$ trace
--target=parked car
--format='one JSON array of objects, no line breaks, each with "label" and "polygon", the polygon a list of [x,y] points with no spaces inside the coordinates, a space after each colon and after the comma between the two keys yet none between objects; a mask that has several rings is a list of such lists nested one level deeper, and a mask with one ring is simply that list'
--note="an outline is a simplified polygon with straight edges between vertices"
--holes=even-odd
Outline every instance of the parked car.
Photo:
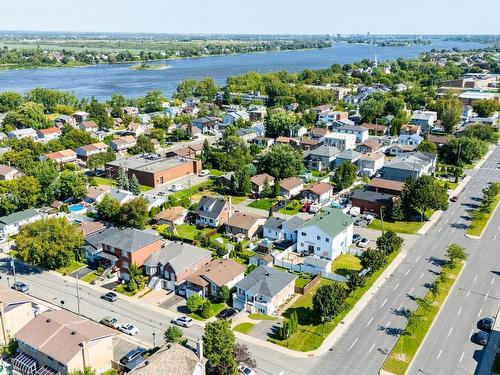
[{"label": "parked car", "polygon": [[208,176],[210,173],[211,172],[207,169],[203,169],[203,171],[202,169],[198,175],[200,177]]},{"label": "parked car", "polygon": [[494,322],[492,318],[487,317],[480,320],[478,324],[478,328],[484,331],[489,332],[492,330]]},{"label": "parked car", "polygon": [[472,340],[476,343],[480,345],[485,346],[488,344],[489,338],[489,334],[486,332],[482,331],[478,331],[473,335]]},{"label": "parked car", "polygon": [[133,349],[131,350],[120,359],[120,363],[123,364],[125,364],[133,360],[142,355],[146,350],[146,349],[139,347],[135,349]]},{"label": "parked car", "polygon": [[309,212],[314,214],[320,211],[321,209],[321,205],[317,203],[312,203],[314,204],[311,204],[309,208]]},{"label": "parked car", "polygon": [[111,328],[117,329],[119,326],[118,321],[116,318],[110,317],[109,316],[102,319],[101,319],[100,323]]},{"label": "parked car", "polygon": [[360,217],[361,218],[357,218],[354,223],[355,226],[365,226],[366,224],[366,223],[364,219]]},{"label": "parked car", "polygon": [[311,205],[311,203],[310,202],[306,202],[299,210],[299,212],[308,212]]},{"label": "parked car", "polygon": [[368,214],[366,215],[365,215],[364,219],[366,223],[366,225],[370,225],[374,219],[375,219],[373,215]]},{"label": "parked car", "polygon": [[255,371],[245,366],[241,365],[238,367],[239,373],[239,374],[244,375],[256,375]]},{"label": "parked car", "polygon": [[230,320],[237,314],[237,310],[230,308],[222,310],[218,315],[217,313],[217,318],[223,320]]},{"label": "parked car", "polygon": [[357,244],[359,247],[363,248],[367,247],[369,243],[369,239],[366,237],[364,237],[360,239]]},{"label": "parked car", "polygon": [[183,184],[173,184],[170,191],[175,192],[185,189],[187,187]]},{"label": "parked car", "polygon": [[177,325],[180,326],[188,328],[189,327],[193,324],[193,319],[190,318],[186,316],[179,316],[171,321],[172,323]]},{"label": "parked car", "polygon": [[457,202],[458,200],[458,196],[454,196],[450,198],[450,201],[453,202]]},{"label": "parked car", "polygon": [[134,324],[127,323],[125,324],[120,325],[119,330],[124,333],[132,336],[137,335],[139,332],[138,328],[133,325]]},{"label": "parked car", "polygon": [[357,243],[361,240],[362,236],[361,238],[361,235],[356,233],[357,234],[353,234],[352,241],[352,242],[356,244]]},{"label": "parked car", "polygon": [[16,281],[12,286],[11,288],[17,291],[25,293],[29,291],[29,286],[26,284],[20,281]]},{"label": "parked car", "polygon": [[107,292],[107,293],[101,296],[101,298],[105,300],[110,302],[114,302],[116,301],[118,297],[116,293],[112,292]]}]

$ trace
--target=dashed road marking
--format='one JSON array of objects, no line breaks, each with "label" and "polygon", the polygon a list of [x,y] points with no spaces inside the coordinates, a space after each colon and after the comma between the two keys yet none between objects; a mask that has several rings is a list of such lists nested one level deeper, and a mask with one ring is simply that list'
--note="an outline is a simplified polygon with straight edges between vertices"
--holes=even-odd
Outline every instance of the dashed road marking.
[{"label": "dashed road marking", "polygon": [[477,279],[477,276],[479,275],[476,274],[473,280],[474,283]]},{"label": "dashed road marking", "polygon": [[355,340],[351,345],[347,351],[348,353],[356,343],[357,342],[359,338],[356,338]]},{"label": "dashed road marking", "polygon": [[478,313],[477,317],[479,317],[481,315],[482,311],[482,308]]},{"label": "dashed road marking", "polygon": [[437,359],[439,359],[442,353],[442,350],[440,350],[437,356]]},{"label": "dashed road marking", "polygon": [[452,332],[453,330],[453,327],[451,327],[448,334],[449,337]]},{"label": "dashed road marking", "polygon": [[490,284],[491,286],[494,282],[494,278],[492,278]]},{"label": "dashed road marking", "polygon": [[466,295],[467,298],[470,294],[471,290],[469,289],[467,294]]},{"label": "dashed road marking", "polygon": [[486,300],[489,296],[489,292],[485,295],[484,299],[486,302]]},{"label": "dashed road marking", "polygon": [[386,298],[382,304],[380,308],[383,308],[386,303],[388,300],[388,298]]},{"label": "dashed road marking", "polygon": [[374,343],[369,350],[368,353],[370,353],[373,349],[375,345]]},{"label": "dashed road marking", "polygon": [[463,359],[465,353],[463,352],[462,352],[459,362],[461,363]]},{"label": "dashed road marking", "polygon": [[408,269],[405,274],[405,276],[407,276],[411,269]]},{"label": "dashed road marking", "polygon": [[462,309],[462,307],[460,307],[460,309],[458,311],[457,316],[460,316]]},{"label": "dashed road marking", "polygon": [[418,262],[421,257],[422,256],[418,256],[416,259],[416,262]]},{"label": "dashed road marking", "polygon": [[394,290],[396,290],[400,284],[401,283],[397,283],[393,289]]},{"label": "dashed road marking", "polygon": [[414,288],[412,288],[409,293],[411,295],[414,290]]},{"label": "dashed road marking", "polygon": [[420,275],[420,279],[422,279],[425,273],[424,272]]},{"label": "dashed road marking", "polygon": [[371,318],[368,323],[367,323],[365,327],[368,327],[374,319],[374,317],[371,317]]}]

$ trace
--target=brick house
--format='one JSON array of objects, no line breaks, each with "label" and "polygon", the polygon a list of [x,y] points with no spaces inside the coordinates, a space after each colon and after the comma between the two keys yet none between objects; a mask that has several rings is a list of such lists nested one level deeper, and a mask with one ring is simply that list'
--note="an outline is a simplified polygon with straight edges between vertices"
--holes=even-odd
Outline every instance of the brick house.
[{"label": "brick house", "polygon": [[360,190],[354,190],[351,196],[352,204],[353,207],[359,207],[362,213],[368,213],[372,214],[376,216],[380,216],[381,209],[384,208],[384,212],[387,214],[397,198],[395,195],[378,192],[367,190],[366,191]]},{"label": "brick house", "polygon": [[222,197],[217,197],[203,196],[198,205],[195,211],[196,218],[195,219],[196,226],[206,226],[217,228],[226,223],[232,214],[232,207],[230,197],[228,201]]}]

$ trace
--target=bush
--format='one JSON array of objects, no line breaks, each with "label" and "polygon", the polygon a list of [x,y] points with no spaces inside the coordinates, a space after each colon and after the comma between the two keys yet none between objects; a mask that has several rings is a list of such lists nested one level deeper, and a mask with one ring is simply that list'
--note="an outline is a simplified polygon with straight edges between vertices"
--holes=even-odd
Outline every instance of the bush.
[{"label": "bush", "polygon": [[213,311],[212,304],[209,300],[205,300],[203,303],[201,313],[200,315],[205,319],[206,319],[212,316],[213,315]]},{"label": "bush", "polygon": [[194,294],[187,299],[187,303],[186,304],[189,311],[189,312],[193,313],[198,311],[203,305],[203,299],[198,294]]}]

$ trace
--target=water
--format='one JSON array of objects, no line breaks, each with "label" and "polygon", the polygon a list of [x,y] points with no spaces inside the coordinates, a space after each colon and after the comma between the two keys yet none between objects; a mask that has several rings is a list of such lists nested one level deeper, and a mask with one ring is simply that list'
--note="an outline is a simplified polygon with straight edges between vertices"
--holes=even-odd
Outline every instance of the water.
[{"label": "water", "polygon": [[76,204],[68,206],[69,211],[73,213],[85,210],[85,209],[84,205],[80,204]]},{"label": "water", "polygon": [[78,97],[89,97],[94,96],[99,99],[106,99],[116,92],[131,97],[138,97],[153,89],[159,89],[169,96],[174,92],[177,85],[180,81],[188,79],[201,79],[205,77],[213,77],[219,85],[223,85],[228,76],[240,75],[249,71],[266,72],[281,70],[296,72],[306,69],[318,69],[328,67],[335,63],[343,64],[359,61],[366,58],[373,60],[376,54],[379,61],[416,57],[419,53],[435,49],[451,49],[455,47],[464,50],[484,47],[480,44],[434,39],[431,45],[402,47],[384,47],[350,44],[336,44],[326,49],[207,57],[161,62],[155,63],[171,65],[169,69],[161,70],[133,70],[129,67],[135,64],[101,65],[78,68],[51,68],[5,71],[0,71],[0,91],[15,91],[23,93],[35,87],[41,87],[71,91]]}]

